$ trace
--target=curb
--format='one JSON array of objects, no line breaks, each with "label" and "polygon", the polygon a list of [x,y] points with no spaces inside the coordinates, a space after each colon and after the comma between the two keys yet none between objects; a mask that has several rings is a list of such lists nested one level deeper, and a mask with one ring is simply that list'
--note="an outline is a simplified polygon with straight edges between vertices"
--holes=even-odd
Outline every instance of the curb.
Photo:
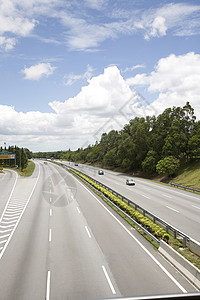
[{"label": "curb", "polygon": [[200,270],[187,260],[180,254],[171,247],[168,244],[161,240],[160,242],[160,246],[158,250],[161,254],[175,266],[181,273],[185,275],[188,280],[199,289],[200,289]]}]

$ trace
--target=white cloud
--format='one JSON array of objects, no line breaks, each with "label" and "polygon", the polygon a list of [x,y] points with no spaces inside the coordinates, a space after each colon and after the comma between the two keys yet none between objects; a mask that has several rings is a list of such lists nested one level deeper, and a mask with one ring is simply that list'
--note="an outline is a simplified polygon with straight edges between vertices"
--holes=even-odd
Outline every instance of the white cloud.
[{"label": "white cloud", "polygon": [[152,105],[157,108],[158,112],[161,113],[165,108],[175,106],[182,106],[188,101],[190,102],[195,111],[197,118],[200,114],[200,106],[199,102],[200,88],[199,81],[200,83],[200,55],[191,52],[184,55],[177,56],[173,54],[165,58],[160,59],[155,67],[155,70],[148,75],[146,74],[138,74],[134,77],[130,78],[126,80],[128,84],[133,86],[137,89],[137,85],[144,85],[148,87],[148,91],[152,93],[159,93],[159,95]]},{"label": "white cloud", "polygon": [[6,51],[8,51],[14,48],[14,47],[16,43],[16,39],[14,38],[5,38],[4,36],[0,36],[0,48]]},{"label": "white cloud", "polygon": [[[133,35],[139,31],[143,33],[145,39],[148,40],[153,37],[161,37],[166,35],[170,29],[172,34],[181,36],[186,35],[199,34],[200,26],[200,5],[193,5],[181,3],[170,3],[153,9],[141,10],[135,9],[134,4],[132,9],[122,9],[116,5],[112,6],[109,1],[105,0],[66,1],[62,0],[4,0],[0,0],[0,36],[12,39],[12,46],[7,43],[8,47],[2,47],[7,51],[13,48],[17,40],[21,37],[26,37],[31,36],[36,38],[37,34],[34,35],[34,29],[40,26],[40,21],[44,27],[44,17],[48,22],[49,15],[54,22],[62,23],[62,34],[58,35],[58,40],[50,36],[38,36],[39,40],[48,43],[67,44],[70,50],[87,51],[97,51],[100,44],[108,39],[116,39],[123,35]],[[101,17],[91,14],[91,8],[97,10],[101,10]],[[106,15],[105,6],[109,9],[109,15]],[[114,17],[116,21],[113,22]]]},{"label": "white cloud", "polygon": [[143,65],[137,64],[139,65],[135,65],[131,67],[128,67],[121,71],[123,73],[124,73],[128,72],[133,71],[139,68],[145,68],[145,65],[141,64]]},{"label": "white cloud", "polygon": [[56,67],[51,66],[51,64],[49,63],[40,63],[36,65],[34,65],[28,68],[23,68],[25,69],[21,71],[24,73],[25,77],[25,79],[32,80],[37,80],[44,76],[48,76],[53,74],[53,73],[56,68]]},{"label": "white cloud", "polygon": [[[86,146],[87,142],[92,144],[99,139],[102,133],[114,129],[120,130],[132,118],[137,116],[142,117],[162,113],[165,108],[175,106],[183,106],[188,101],[195,110],[195,114],[199,119],[200,113],[199,97],[200,91],[200,54],[189,53],[181,56],[171,55],[165,58],[160,59],[154,69],[150,74],[138,74],[134,77],[126,80],[122,77],[119,70],[116,66],[112,66],[105,69],[103,73],[88,80],[88,84],[82,88],[80,92],[74,97],[63,101],[53,101],[49,104],[53,112],[51,113],[32,112],[32,111],[26,113],[18,112],[12,107],[4,105],[0,105],[0,138],[10,144],[17,144],[20,146],[26,147],[33,151],[59,150],[60,149],[64,150],[69,148],[74,149]],[[149,93],[156,93],[155,101],[150,104],[139,94],[131,91],[130,86],[134,86],[135,90],[143,84]]]},{"label": "white cloud", "polygon": [[[100,138],[100,133],[107,130],[107,122],[117,129],[120,129],[127,120],[125,116],[120,112],[124,105],[128,107],[132,94],[131,90],[121,75],[117,67],[112,66],[105,69],[104,73],[90,79],[87,86],[84,86],[79,94],[73,98],[70,98],[63,102],[54,101],[49,104],[54,113],[28,112],[26,113],[18,112],[12,107],[0,105],[0,135],[5,136],[6,141],[24,141],[23,145],[30,148],[35,151],[37,150],[60,149],[65,143],[65,148],[75,148],[83,146],[87,140],[94,143],[97,138]],[[35,146],[31,143],[35,140]],[[52,144],[52,139],[55,142]],[[67,143],[69,140],[69,146]]]},{"label": "white cloud", "polygon": [[77,74],[71,73],[68,75],[64,76],[64,84],[68,86],[72,85],[73,84],[77,81],[80,80],[84,80],[84,79],[88,80],[92,77],[94,69],[89,65],[87,67],[86,73],[85,71],[83,74]]}]

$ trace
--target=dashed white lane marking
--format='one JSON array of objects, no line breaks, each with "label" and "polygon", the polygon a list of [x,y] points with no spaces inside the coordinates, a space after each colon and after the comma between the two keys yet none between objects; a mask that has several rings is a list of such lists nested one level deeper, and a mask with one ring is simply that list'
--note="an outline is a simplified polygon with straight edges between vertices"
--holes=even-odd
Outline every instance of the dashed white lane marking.
[{"label": "dashed white lane marking", "polygon": [[52,209],[50,209],[49,215],[52,216]]},{"label": "dashed white lane marking", "polygon": [[105,267],[102,265],[102,268],[105,276],[107,280],[111,290],[113,294],[116,294],[116,292],[111,281],[109,276],[107,272]]},{"label": "dashed white lane marking", "polygon": [[86,231],[89,237],[90,239],[91,237],[91,235],[86,225],[85,227]]},{"label": "dashed white lane marking", "polygon": [[193,205],[191,206],[198,209],[200,209],[200,207]]},{"label": "dashed white lane marking", "polygon": [[126,228],[126,226],[121,223],[117,217],[113,215],[109,209],[99,200],[96,196],[77,179],[76,179],[79,183],[88,193],[92,195],[97,202],[115,219],[122,227],[135,241],[146,253],[162,270],[174,283],[175,285],[179,287],[179,288],[183,293],[187,293],[187,291],[165,268],[154,256],[150,253],[136,237]]},{"label": "dashed white lane marking", "polygon": [[165,194],[161,194],[164,196],[168,198],[172,198],[173,197]]},{"label": "dashed white lane marking", "polygon": [[77,210],[80,215],[80,210],[77,206]]},{"label": "dashed white lane marking", "polygon": [[53,230],[49,229],[49,242],[51,242],[52,238],[52,231]]},{"label": "dashed white lane marking", "polygon": [[50,298],[50,283],[51,273],[49,270],[47,273],[47,279],[46,294],[46,298],[44,299],[49,300]]},{"label": "dashed white lane marking", "polygon": [[152,199],[151,198],[147,196],[142,194],[142,196],[148,199]]},{"label": "dashed white lane marking", "polygon": [[167,208],[176,212],[179,213],[179,211],[175,209],[168,206],[166,206]]}]

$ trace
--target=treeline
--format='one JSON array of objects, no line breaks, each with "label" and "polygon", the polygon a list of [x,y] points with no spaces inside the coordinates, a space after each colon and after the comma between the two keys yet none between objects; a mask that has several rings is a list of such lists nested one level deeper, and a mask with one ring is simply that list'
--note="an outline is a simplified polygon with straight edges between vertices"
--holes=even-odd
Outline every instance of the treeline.
[{"label": "treeline", "polygon": [[10,146],[6,148],[0,147],[0,154],[7,154],[7,153],[11,154],[15,154],[15,159],[0,159],[0,166],[3,167],[16,167],[22,170],[26,168],[28,163],[28,158],[30,158],[32,157],[31,153],[28,149],[20,148],[16,146]]},{"label": "treeline", "polygon": [[67,160],[93,164],[98,163],[106,167],[121,168],[129,170],[138,170],[150,173],[155,173],[173,175],[180,166],[192,160],[200,157],[200,121],[196,121],[194,114],[194,110],[188,101],[182,108],[180,107],[167,108],[161,115],[142,118],[137,117],[133,119],[119,131],[113,130],[107,133],[103,133],[100,141],[95,144],[84,149],[79,149],[75,151],[68,150],[66,153],[62,154],[60,158]]}]

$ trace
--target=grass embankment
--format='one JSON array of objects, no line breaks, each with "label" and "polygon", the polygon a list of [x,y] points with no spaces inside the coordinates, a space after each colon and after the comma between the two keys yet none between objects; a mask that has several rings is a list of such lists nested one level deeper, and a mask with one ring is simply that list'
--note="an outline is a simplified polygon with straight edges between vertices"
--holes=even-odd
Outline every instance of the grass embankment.
[{"label": "grass embankment", "polygon": [[15,169],[19,174],[21,176],[31,176],[35,168],[35,163],[32,161],[28,161],[28,164],[26,168],[27,172],[25,174],[24,172],[19,170],[20,169]]},{"label": "grass embankment", "polygon": [[[80,177],[85,180],[88,184],[93,186],[96,190],[93,190],[100,196],[102,192],[110,200],[127,214],[132,218],[136,220],[136,221],[159,239],[165,240],[170,246],[176,250],[188,260],[192,263],[198,268],[200,269],[200,257],[190,251],[189,247],[183,248],[183,241],[180,239],[175,239],[171,232],[167,233],[165,229],[161,226],[157,224],[153,223],[151,219],[145,216],[140,212],[135,210],[131,205],[129,205],[121,199],[111,193],[85,176],[76,171],[71,169],[72,172]],[[159,247],[155,242],[140,229],[132,222],[118,210],[108,201],[106,201],[104,197],[100,197],[107,203],[110,206],[124,219],[132,226],[143,236],[154,246],[154,249]],[[98,190],[99,193],[95,191]]]},{"label": "grass embankment", "polygon": [[200,160],[193,162],[179,170],[178,175],[174,178],[173,179],[173,183],[184,186],[197,189],[200,190]]}]

